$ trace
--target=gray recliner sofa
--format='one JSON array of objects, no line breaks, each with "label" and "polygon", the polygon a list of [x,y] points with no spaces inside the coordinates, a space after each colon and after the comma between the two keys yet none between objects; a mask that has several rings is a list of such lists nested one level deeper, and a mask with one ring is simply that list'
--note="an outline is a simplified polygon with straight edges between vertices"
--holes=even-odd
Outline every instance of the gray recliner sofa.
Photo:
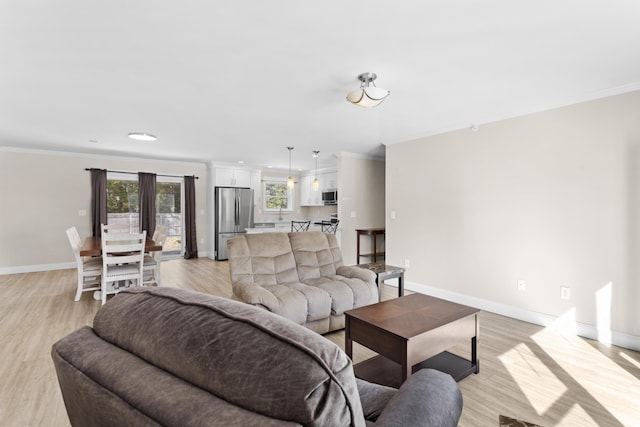
[{"label": "gray recliner sofa", "polygon": [[341,349],[320,335],[281,317],[240,302],[191,291],[168,288],[135,288],[120,293],[100,308],[91,327],[86,326],[66,336],[52,346],[52,356],[69,418],[73,426],[324,426],[456,426],[462,410],[462,397],[456,382],[447,374],[427,369],[416,372],[398,390],[365,382],[354,377],[351,361]]},{"label": "gray recliner sofa", "polygon": [[321,334],[345,328],[344,311],[378,302],[378,294],[375,273],[363,268],[343,265],[341,250],[334,235],[314,231],[307,232],[248,234],[229,239],[227,243],[229,265],[234,298],[273,312]]}]

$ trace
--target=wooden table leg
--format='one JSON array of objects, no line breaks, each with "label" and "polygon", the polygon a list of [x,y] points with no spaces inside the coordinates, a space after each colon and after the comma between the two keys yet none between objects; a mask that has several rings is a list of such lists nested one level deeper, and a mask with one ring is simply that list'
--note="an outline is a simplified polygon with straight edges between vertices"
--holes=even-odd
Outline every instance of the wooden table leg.
[{"label": "wooden table leg", "polygon": [[373,261],[374,263],[377,262],[376,257],[376,236],[375,232],[372,236],[372,251]]},{"label": "wooden table leg", "polygon": [[401,366],[401,383],[399,384],[403,384],[411,374],[412,372],[411,371],[412,367],[409,363],[408,358],[408,354],[407,343],[405,343],[403,348],[401,357],[402,361]]},{"label": "wooden table leg", "polygon": [[472,337],[471,340],[471,363],[476,366],[475,367],[475,374],[479,374],[479,365],[477,355],[477,341],[476,337]]},{"label": "wooden table leg", "polygon": [[352,359],[352,340],[350,334],[350,319],[347,315],[345,321],[345,352],[350,359]]}]

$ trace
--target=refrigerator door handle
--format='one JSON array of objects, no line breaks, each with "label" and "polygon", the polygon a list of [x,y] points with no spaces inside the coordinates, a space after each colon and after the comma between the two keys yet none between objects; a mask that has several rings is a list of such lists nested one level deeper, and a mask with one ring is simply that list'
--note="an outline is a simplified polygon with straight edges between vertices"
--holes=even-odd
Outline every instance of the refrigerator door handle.
[{"label": "refrigerator door handle", "polygon": [[237,198],[237,208],[236,213],[237,219],[236,223],[238,228],[237,229],[236,231],[239,232],[240,230],[240,222],[242,205],[241,203],[240,192],[238,191],[236,192]]},{"label": "refrigerator door handle", "polygon": [[234,224],[235,226],[234,231],[236,232],[238,231],[239,223],[239,213],[240,205],[239,194],[237,190],[235,192],[235,201],[234,220]]}]

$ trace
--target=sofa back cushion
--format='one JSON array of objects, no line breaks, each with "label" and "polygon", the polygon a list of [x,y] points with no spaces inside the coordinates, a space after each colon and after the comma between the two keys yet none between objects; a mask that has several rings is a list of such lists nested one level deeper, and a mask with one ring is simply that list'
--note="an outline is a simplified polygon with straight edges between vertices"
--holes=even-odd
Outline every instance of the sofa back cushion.
[{"label": "sofa back cushion", "polygon": [[232,283],[241,282],[254,283],[258,285],[272,285],[298,282],[298,278],[295,261],[287,233],[264,233],[262,234],[248,234],[230,239],[227,243],[228,253],[228,260],[230,267]]},{"label": "sofa back cushion", "polygon": [[246,304],[210,295],[172,288],[135,288],[120,293],[98,311],[93,326],[95,333],[103,339],[178,377],[235,405],[266,416],[312,426],[347,425],[364,426],[364,421],[351,361],[337,346],[318,334],[274,314]]},{"label": "sofa back cushion", "polygon": [[301,282],[325,276],[335,275],[337,268],[343,265],[341,251],[335,235],[315,232],[293,233],[289,233],[289,238],[297,266],[298,277]]}]

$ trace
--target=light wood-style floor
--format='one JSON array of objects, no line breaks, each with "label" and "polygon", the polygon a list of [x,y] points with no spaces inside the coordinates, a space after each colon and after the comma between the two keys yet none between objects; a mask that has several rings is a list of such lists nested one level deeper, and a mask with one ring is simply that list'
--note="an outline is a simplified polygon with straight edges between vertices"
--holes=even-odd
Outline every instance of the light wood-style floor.
[{"label": "light wood-style floor", "polygon": [[[469,376],[460,383],[464,399],[464,409],[460,426],[497,426],[499,414],[520,418],[544,426],[640,426],[640,353],[615,347],[608,347],[592,341],[573,336],[564,336],[547,329],[483,311],[481,317],[479,348],[480,374]],[[93,300],[90,293],[85,293],[80,302],[74,302],[76,270],[57,271],[0,276],[0,426],[69,426],[49,352],[54,342],[80,326],[90,324],[101,303]],[[195,290],[227,297],[231,295],[227,263],[198,258],[198,260],[166,260],[162,265],[164,285]],[[358,362],[375,354],[355,344],[353,361]],[[343,348],[344,331],[325,335]],[[385,285],[384,299],[394,298],[397,290]],[[457,353],[468,355],[467,345],[462,345],[453,350]]]}]

